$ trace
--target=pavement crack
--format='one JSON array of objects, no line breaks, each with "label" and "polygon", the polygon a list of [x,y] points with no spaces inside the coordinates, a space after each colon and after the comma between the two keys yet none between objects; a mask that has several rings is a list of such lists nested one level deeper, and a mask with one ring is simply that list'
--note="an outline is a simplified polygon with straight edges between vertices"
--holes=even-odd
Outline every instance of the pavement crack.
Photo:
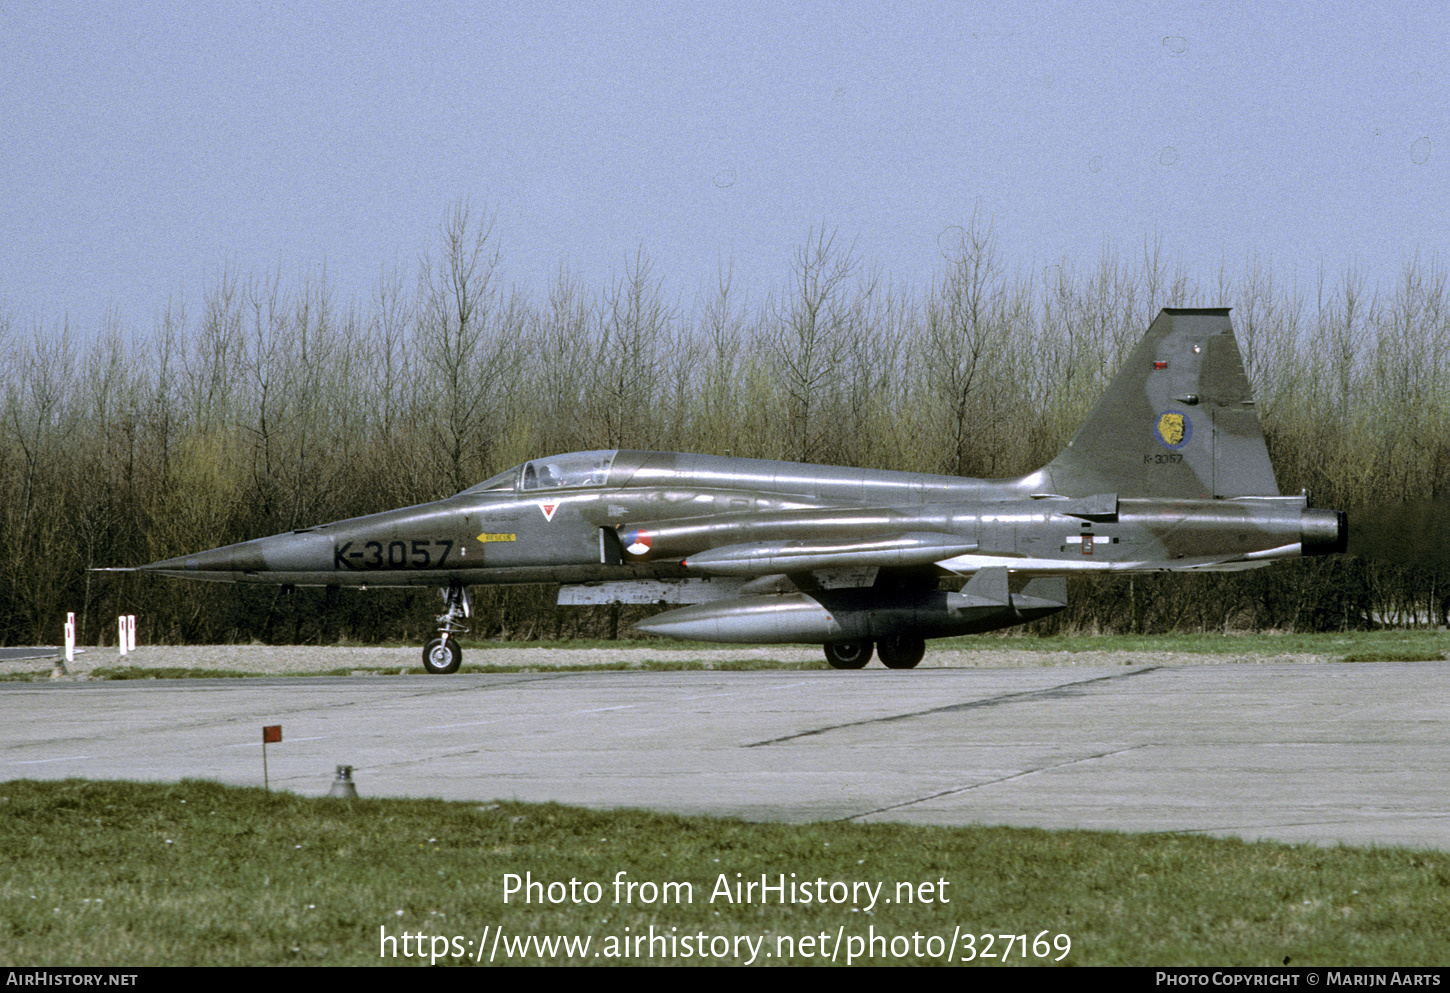
[{"label": "pavement crack", "polygon": [[[214,714],[189,719],[171,720],[140,728],[123,728],[101,733],[75,733],[40,739],[0,743],[0,764],[17,764],[15,760],[7,760],[2,757],[12,753],[24,753],[38,746],[54,749],[90,746],[121,737],[137,738],[157,734],[246,726],[257,722],[284,723],[301,715],[312,715],[373,705],[377,701],[369,699],[341,699],[297,704],[274,704],[267,709],[268,717],[260,719],[255,712]],[[482,682],[444,681],[395,693],[389,698],[392,703],[478,692],[490,692],[511,687],[567,677],[572,673],[525,673],[514,679]],[[145,693],[200,690],[216,688],[234,689],[240,681],[229,678],[224,680],[166,681],[156,680],[157,685],[140,685],[141,681],[116,681],[117,688]],[[298,680],[312,677],[266,677],[266,681],[253,684],[263,688],[284,688],[299,685]],[[355,681],[376,679],[370,677],[319,677],[315,678]],[[93,685],[108,688],[104,683],[68,685],[74,686]]]},{"label": "pavement crack", "polygon": [[1120,680],[1157,671],[1164,667],[1152,666],[1123,673],[1097,677],[1034,690],[1022,691],[916,711],[825,726],[765,740],[749,743],[743,746],[749,748],[771,745],[843,729],[904,720],[920,717],[994,707],[1005,704],[1064,698],[1075,698],[1081,695],[1081,689],[1096,684]]},{"label": "pavement crack", "polygon": [[840,818],[836,821],[846,822],[911,806],[943,797],[959,794],[985,787],[1008,782],[1046,771],[1058,769],[1128,753],[1149,746],[1145,745],[1136,745],[1128,748],[1120,749],[1074,758],[1060,762],[1024,770],[994,779],[941,791]]}]

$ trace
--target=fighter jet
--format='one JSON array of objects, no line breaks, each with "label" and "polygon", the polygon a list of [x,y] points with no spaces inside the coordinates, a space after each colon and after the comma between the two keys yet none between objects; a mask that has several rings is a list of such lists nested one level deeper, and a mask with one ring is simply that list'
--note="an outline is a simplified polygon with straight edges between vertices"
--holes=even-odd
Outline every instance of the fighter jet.
[{"label": "fighter jet", "polygon": [[1246,570],[1284,559],[1345,552],[1348,530],[1344,512],[1310,508],[1309,495],[1281,496],[1226,308],[1162,310],[1068,446],[1045,467],[1019,478],[992,480],[691,454],[620,450],[578,452],[531,460],[444,500],[298,530],[141,566],[143,572],[223,582],[365,587],[437,585],[446,604],[436,637],[422,651],[428,673],[455,673],[463,659],[457,636],[468,631],[470,585],[559,582],[561,604],[634,603],[682,604],[635,625],[642,633],[726,643],[818,643],[833,668],[861,669],[876,652],[888,668],[912,668],[923,658],[926,639],[992,630],[1049,615],[1066,607],[1066,576],[1087,574]]}]

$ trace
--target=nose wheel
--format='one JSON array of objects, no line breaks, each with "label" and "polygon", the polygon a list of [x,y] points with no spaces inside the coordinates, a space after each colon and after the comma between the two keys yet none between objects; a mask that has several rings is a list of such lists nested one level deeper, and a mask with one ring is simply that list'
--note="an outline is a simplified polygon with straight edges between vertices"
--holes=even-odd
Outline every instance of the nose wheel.
[{"label": "nose wheel", "polygon": [[471,616],[471,608],[466,589],[462,584],[454,583],[441,590],[446,607],[445,612],[437,617],[441,637],[427,643],[422,652],[423,667],[429,674],[449,674],[457,671],[462,661],[462,649],[455,636],[466,633],[471,629],[462,622]]},{"label": "nose wheel", "polygon": [[457,671],[462,662],[462,649],[456,640],[441,638],[430,641],[424,648],[422,656],[424,670],[431,674],[449,674]]}]

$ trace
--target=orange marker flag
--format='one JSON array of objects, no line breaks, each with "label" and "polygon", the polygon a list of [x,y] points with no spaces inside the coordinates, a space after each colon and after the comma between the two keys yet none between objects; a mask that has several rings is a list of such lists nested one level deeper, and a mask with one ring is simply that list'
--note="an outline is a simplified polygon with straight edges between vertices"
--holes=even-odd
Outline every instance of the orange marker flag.
[{"label": "orange marker flag", "polygon": [[271,743],[278,743],[282,741],[282,725],[272,725],[263,727],[262,739],[263,747],[264,781],[264,787],[270,791],[269,777],[267,765],[266,744]]}]

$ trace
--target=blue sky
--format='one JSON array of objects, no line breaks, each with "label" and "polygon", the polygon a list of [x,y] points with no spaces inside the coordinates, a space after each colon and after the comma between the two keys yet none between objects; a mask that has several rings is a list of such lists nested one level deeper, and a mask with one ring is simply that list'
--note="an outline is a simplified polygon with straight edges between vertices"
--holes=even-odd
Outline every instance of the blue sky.
[{"label": "blue sky", "polygon": [[642,247],[671,294],[688,305],[726,263],[756,299],[788,279],[791,255],[816,225],[835,229],[894,282],[923,288],[943,264],[937,237],[978,210],[991,221],[1006,264],[1026,272],[1064,259],[1090,265],[1108,244],[1126,261],[1155,236],[1205,284],[1222,262],[1239,269],[1254,252],[1284,281],[1312,287],[1322,266],[1335,282],[1350,265],[1387,290],[1409,258],[1443,259],[1450,244],[1450,32],[1443,10],[1428,5],[1116,3],[940,3],[505,3],[8,3],[0,8],[0,303],[35,320],[95,327],[109,306],[130,326],[146,330],[169,299],[195,306],[223,268],[299,279],[325,272],[338,298],[366,300],[386,268],[412,272],[460,197],[493,214],[504,279],[542,298],[562,264],[589,289],[603,289]]}]

